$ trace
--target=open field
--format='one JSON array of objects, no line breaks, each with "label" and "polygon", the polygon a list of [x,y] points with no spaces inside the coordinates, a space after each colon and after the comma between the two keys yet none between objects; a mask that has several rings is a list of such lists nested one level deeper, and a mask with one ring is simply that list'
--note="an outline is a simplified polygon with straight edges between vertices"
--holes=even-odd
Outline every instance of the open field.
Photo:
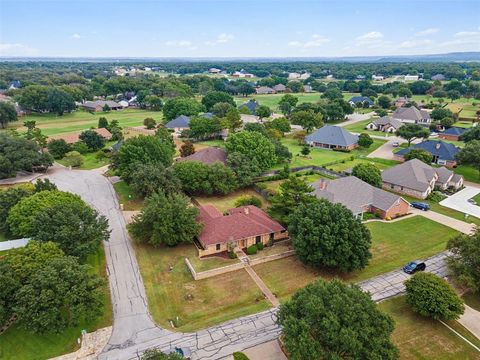
[{"label": "open field", "polygon": [[356,165],[363,163],[373,164],[374,165],[381,170],[385,170],[398,164],[398,162],[394,160],[381,159],[373,158],[356,158],[353,160],[347,159],[343,162],[336,164],[328,166],[328,168],[338,172],[353,168]]},{"label": "open field", "polygon": [[158,112],[135,109],[126,109],[118,111],[89,113],[82,110],[78,110],[72,113],[59,116],[52,114],[34,114],[21,117],[18,122],[13,123],[8,127],[13,128],[18,128],[19,131],[24,131],[23,122],[32,120],[36,122],[37,127],[41,129],[43,134],[48,136],[84,130],[88,129],[92,127],[97,127],[99,117],[106,117],[108,121],[115,120],[119,121],[120,126],[125,127],[138,126],[143,124],[143,120],[148,117],[154,118],[157,122],[161,122],[163,117],[162,112]]},{"label": "open field", "polygon": [[105,296],[105,307],[102,316],[90,323],[83,321],[76,327],[67,329],[59,333],[33,334],[16,325],[12,326],[7,332],[0,336],[0,359],[23,359],[27,360],[38,359],[44,359],[60,355],[74,351],[78,348],[77,343],[77,338],[81,336],[81,330],[85,329],[89,332],[112,325],[112,307],[110,301],[110,296],[108,282],[106,272],[106,262],[103,247],[101,247],[97,253],[89,257],[88,262],[92,267],[92,272],[99,274],[105,279],[103,289]]},{"label": "open field", "polygon": [[[280,94],[251,95],[246,97],[240,96],[235,96],[235,101],[237,104],[239,106],[251,99],[255,99],[259,104],[269,106],[273,111],[278,111],[278,103],[285,94]],[[320,101],[320,93],[296,93],[292,95],[299,99],[298,104],[303,103],[314,103]]]},{"label": "open field", "polygon": [[389,314],[395,321],[396,325],[393,335],[393,340],[399,349],[400,353],[400,358],[405,360],[422,359],[440,360],[447,359],[479,359],[479,353],[472,347],[438,321],[414,313],[406,302],[404,297],[399,297],[382,302],[378,305],[381,310]]},{"label": "open field", "polygon": [[192,245],[184,245],[171,248],[153,248],[147,245],[135,244],[135,249],[146,290],[150,311],[153,318],[158,324],[171,330],[170,319],[176,324],[176,330],[183,331],[192,331],[218,324],[231,319],[269,309],[269,304],[246,271],[241,270],[207,279],[195,281],[188,270],[183,258],[195,256],[195,250]]},{"label": "open field", "polygon": [[294,292],[320,276],[329,279],[336,276],[348,282],[358,282],[377,275],[397,269],[409,261],[434,255],[444,250],[448,240],[456,234],[455,230],[420,216],[417,216],[392,223],[372,222],[366,224],[372,235],[372,246],[371,251],[373,256],[368,266],[361,271],[345,274],[323,269],[313,269],[302,264],[295,256],[255,266],[255,270],[271,290],[275,294],[283,301],[289,298]]},{"label": "open field", "polygon": [[254,196],[262,201],[262,208],[266,208],[268,204],[266,200],[258,193],[251,189],[240,189],[230,194],[223,196],[209,196],[195,197],[196,200],[202,205],[210,204],[217,208],[222,213],[226,211],[231,208],[235,208],[235,202],[239,197],[246,196]]},{"label": "open field", "polygon": [[143,205],[143,200],[136,195],[126,182],[121,181],[114,184],[113,186],[119,198],[119,203],[124,205],[123,210],[128,211],[140,210]]}]

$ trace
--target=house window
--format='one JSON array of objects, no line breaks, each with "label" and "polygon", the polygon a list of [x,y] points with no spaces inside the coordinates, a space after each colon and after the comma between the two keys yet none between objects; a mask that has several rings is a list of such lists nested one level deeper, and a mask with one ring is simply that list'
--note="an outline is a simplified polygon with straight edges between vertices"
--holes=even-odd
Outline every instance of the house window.
[{"label": "house window", "polygon": [[404,189],[404,187],[402,185],[401,188],[402,192]]},{"label": "house window", "polygon": [[391,189],[394,189],[394,185],[392,184],[390,185]]},{"label": "house window", "polygon": [[216,250],[219,251],[220,251],[221,247],[221,245],[220,244],[216,244]]},{"label": "house window", "polygon": [[261,236],[256,236],[256,244],[260,243],[261,241]]}]

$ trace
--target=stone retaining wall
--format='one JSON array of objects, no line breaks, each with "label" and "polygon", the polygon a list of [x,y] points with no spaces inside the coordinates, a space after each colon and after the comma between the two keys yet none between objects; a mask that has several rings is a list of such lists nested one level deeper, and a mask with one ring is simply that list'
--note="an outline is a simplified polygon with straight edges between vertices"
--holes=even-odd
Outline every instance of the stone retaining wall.
[{"label": "stone retaining wall", "polygon": [[[200,272],[196,271],[193,266],[187,258],[185,258],[185,262],[190,272],[195,280],[199,280],[216,276],[222,274],[234,271],[237,271],[244,268],[245,264],[242,262],[222,267],[204,271]],[[276,260],[291,256],[295,254],[295,250],[290,250],[285,252],[271,255],[250,260],[249,263],[252,266],[267,262]]]}]

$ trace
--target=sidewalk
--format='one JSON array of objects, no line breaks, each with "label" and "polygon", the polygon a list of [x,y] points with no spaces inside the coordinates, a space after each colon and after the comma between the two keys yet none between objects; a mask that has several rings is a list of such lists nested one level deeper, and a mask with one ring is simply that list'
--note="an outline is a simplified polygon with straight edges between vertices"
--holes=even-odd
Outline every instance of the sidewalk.
[{"label": "sidewalk", "polygon": [[457,321],[473,334],[475,336],[479,339],[480,339],[480,312],[472,308],[465,304],[465,311],[464,313]]},{"label": "sidewalk", "polygon": [[278,300],[273,294],[270,290],[256,273],[251,267],[249,264],[245,264],[245,269],[250,276],[266,297],[272,304],[273,306],[278,307],[280,304]]}]

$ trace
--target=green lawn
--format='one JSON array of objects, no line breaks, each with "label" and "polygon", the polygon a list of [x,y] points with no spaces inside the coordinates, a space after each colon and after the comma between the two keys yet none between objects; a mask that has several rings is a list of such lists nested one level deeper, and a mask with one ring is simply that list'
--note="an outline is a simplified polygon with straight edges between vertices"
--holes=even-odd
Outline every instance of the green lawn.
[{"label": "green lawn", "polygon": [[17,128],[21,131],[24,131],[23,122],[32,120],[36,121],[37,125],[42,131],[43,134],[48,136],[84,130],[93,127],[97,127],[99,117],[106,117],[108,121],[114,120],[118,120],[122,127],[138,126],[143,124],[143,120],[148,117],[152,117],[158,122],[162,122],[162,113],[137,109],[127,109],[119,111],[89,113],[82,110],[78,110],[72,113],[61,116],[57,116],[53,114],[34,114],[21,117],[18,122],[12,124],[8,127]]},{"label": "green lawn", "polygon": [[[91,152],[82,155],[83,159],[83,163],[82,166],[81,166],[76,169],[89,170],[99,168],[109,164],[110,162],[109,158],[102,157],[101,159],[97,158],[97,152]],[[65,163],[64,159],[56,160],[56,162],[57,162],[65,166],[66,166],[66,161]],[[107,148],[116,143],[113,141],[109,142],[107,142],[105,146]]]},{"label": "green lawn", "polygon": [[345,274],[323,269],[313,269],[302,264],[295,256],[254,266],[255,270],[274,294],[278,296],[281,301],[285,301],[296,291],[319,277],[327,279],[338,277],[349,282],[358,282],[399,268],[409,261],[428,257],[445,250],[446,242],[458,232],[452,229],[421,216],[416,216],[392,223],[372,222],[366,224],[372,235],[372,258],[369,265],[361,271]]},{"label": "green lawn", "polygon": [[406,302],[404,297],[399,297],[382,302],[378,305],[381,310],[389,314],[395,321],[396,325],[393,335],[393,340],[399,349],[400,353],[400,358],[405,360],[416,359],[432,360],[461,359],[479,359],[480,355],[475,349],[438,321],[414,313]]},{"label": "green lawn", "polygon": [[415,216],[413,217],[390,223],[378,222],[370,222],[366,224],[372,235],[372,247],[371,251],[373,256],[368,266],[362,271],[350,274],[344,278],[349,280],[360,281],[399,268],[407,262],[417,259],[422,259],[428,257],[445,250],[448,240],[455,236],[458,232],[446,226],[433,221],[422,216]]},{"label": "green lawn", "polygon": [[217,208],[222,213],[226,211],[231,208],[235,208],[235,202],[239,197],[246,196],[254,196],[262,201],[262,208],[265,208],[268,204],[266,200],[259,194],[252,189],[241,189],[227,195],[221,196],[209,196],[195,197],[196,200],[202,205],[210,204]]},{"label": "green lawn", "polygon": [[89,257],[88,262],[92,267],[92,272],[96,273],[102,276],[106,280],[103,287],[105,298],[105,307],[102,316],[90,323],[82,321],[80,325],[73,328],[67,329],[59,333],[33,334],[16,325],[11,327],[7,332],[0,336],[0,358],[5,359],[26,359],[30,360],[37,359],[45,359],[74,351],[78,348],[77,343],[77,338],[81,336],[81,330],[84,329],[90,332],[100,328],[106,327],[112,325],[112,310],[107,276],[106,273],[106,263],[104,251],[102,246],[96,254]]},{"label": "green lawn", "polygon": [[477,310],[478,311],[480,311],[480,293],[476,293],[468,292],[462,296],[463,299],[466,304],[471,307]]},{"label": "green lawn", "polygon": [[[289,150],[292,154],[291,167],[297,167],[311,165],[323,166],[335,161],[348,159],[354,156],[365,156],[372,152],[382,145],[386,141],[374,139],[374,142],[368,149],[360,148],[353,150],[349,153],[316,148],[311,148],[311,153],[307,156],[300,155],[302,147],[297,140],[290,137],[284,137],[281,141]],[[283,165],[280,164],[274,167],[277,169],[283,168]]]},{"label": "green lawn", "polygon": [[0,232],[0,242],[5,241],[7,240],[5,235],[1,230]]},{"label": "green lawn", "polygon": [[347,159],[343,162],[337,164],[331,165],[327,167],[335,171],[344,171],[352,168],[356,165],[363,163],[368,163],[374,165],[381,170],[385,170],[398,164],[398,162],[394,160],[381,159],[373,158],[356,158],[353,160]]},{"label": "green lawn", "polygon": [[[273,111],[278,111],[278,103],[285,94],[267,94],[265,95],[252,95],[247,97],[239,96],[235,96],[235,101],[237,105],[241,105],[247,102],[251,99],[255,99],[259,104],[269,106]],[[293,95],[299,99],[298,104],[303,103],[314,103],[320,101],[320,93],[297,93]]]},{"label": "green lawn", "polygon": [[171,330],[170,319],[176,324],[176,330],[183,331],[192,331],[215,325],[231,319],[269,309],[269,304],[253,281],[245,271],[241,270],[198,281],[194,281],[184,261],[186,256],[192,256],[192,245],[183,245],[171,248],[153,248],[147,245],[135,244],[135,249],[146,290],[150,312],[154,320],[160,325]]},{"label": "green lawn", "polygon": [[466,181],[474,182],[476,183],[480,183],[480,178],[479,171],[476,169],[470,166],[466,165],[458,165],[454,170],[454,172],[463,176]]},{"label": "green lawn", "polygon": [[128,211],[140,210],[143,205],[143,200],[136,195],[130,187],[125,181],[121,181],[114,184],[113,186],[116,192],[119,197],[119,201],[123,206],[123,210]]}]

